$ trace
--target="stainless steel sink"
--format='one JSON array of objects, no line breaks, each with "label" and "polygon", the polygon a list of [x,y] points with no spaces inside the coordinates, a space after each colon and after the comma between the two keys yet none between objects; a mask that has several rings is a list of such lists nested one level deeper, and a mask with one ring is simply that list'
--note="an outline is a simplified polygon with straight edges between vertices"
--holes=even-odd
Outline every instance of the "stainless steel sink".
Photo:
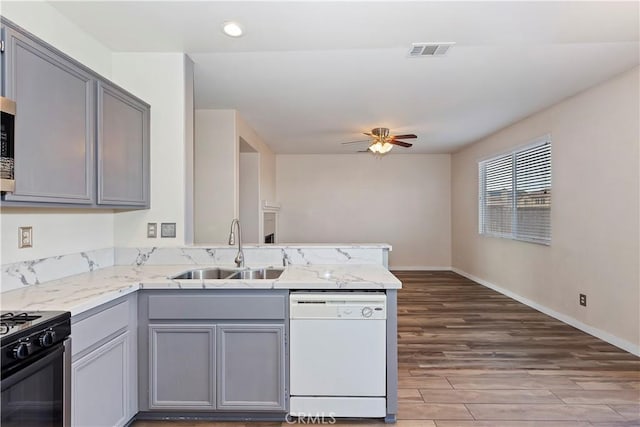
[{"label": "stainless steel sink", "polygon": [[206,279],[223,279],[237,272],[236,270],[215,268],[205,268],[203,269],[197,269],[189,270],[174,276],[171,276],[170,279],[184,280],[195,279],[199,280]]},{"label": "stainless steel sink", "polygon": [[279,278],[283,271],[283,269],[278,269],[263,268],[259,269],[253,269],[243,270],[235,272],[232,276],[228,277],[228,279],[246,280],[263,279],[275,279]]},{"label": "stainless steel sink", "polygon": [[186,271],[174,276],[169,277],[170,279],[179,280],[188,280],[219,279],[252,280],[276,279],[282,274],[283,269],[262,268],[258,269],[248,269],[242,270],[218,268],[205,268],[201,269],[195,269]]}]

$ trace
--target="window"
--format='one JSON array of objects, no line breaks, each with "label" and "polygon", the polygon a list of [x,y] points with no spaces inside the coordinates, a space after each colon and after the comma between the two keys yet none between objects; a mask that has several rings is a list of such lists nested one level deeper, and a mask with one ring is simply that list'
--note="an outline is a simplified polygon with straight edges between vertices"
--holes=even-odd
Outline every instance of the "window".
[{"label": "window", "polygon": [[480,234],[546,244],[550,244],[551,238],[551,142],[550,137],[545,137],[526,147],[479,162],[479,230]]}]

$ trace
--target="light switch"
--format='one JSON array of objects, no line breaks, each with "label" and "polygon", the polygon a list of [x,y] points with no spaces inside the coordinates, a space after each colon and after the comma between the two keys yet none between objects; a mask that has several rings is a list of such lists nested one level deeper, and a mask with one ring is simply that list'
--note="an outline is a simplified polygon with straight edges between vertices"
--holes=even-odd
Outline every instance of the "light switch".
[{"label": "light switch", "polygon": [[147,237],[150,238],[156,238],[157,236],[157,223],[147,223]]},{"label": "light switch", "polygon": [[19,227],[19,241],[18,248],[29,248],[33,247],[33,231],[31,225],[26,227]]}]

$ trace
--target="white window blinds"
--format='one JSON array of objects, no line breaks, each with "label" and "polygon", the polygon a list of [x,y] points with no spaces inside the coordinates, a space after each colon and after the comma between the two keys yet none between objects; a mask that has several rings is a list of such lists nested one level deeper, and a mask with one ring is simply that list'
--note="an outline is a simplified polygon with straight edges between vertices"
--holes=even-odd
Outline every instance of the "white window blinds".
[{"label": "white window blinds", "polygon": [[528,147],[479,162],[479,230],[481,234],[547,244],[551,242],[551,143],[549,137]]}]

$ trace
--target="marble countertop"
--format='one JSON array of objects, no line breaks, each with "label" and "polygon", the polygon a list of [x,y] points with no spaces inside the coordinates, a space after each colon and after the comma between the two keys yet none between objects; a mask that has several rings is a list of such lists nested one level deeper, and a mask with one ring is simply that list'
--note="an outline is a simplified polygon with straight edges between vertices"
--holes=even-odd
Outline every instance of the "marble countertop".
[{"label": "marble countertop", "polygon": [[[243,248],[277,248],[281,249],[292,248],[313,248],[332,248],[347,249],[351,248],[364,249],[385,249],[392,250],[392,246],[387,243],[283,243],[269,244],[243,243]],[[185,248],[229,248],[229,245],[225,243],[199,243],[186,246],[182,246]]]},{"label": "marble countertop", "polygon": [[5,310],[58,310],[69,311],[74,316],[125,295],[144,289],[316,289],[320,290],[385,289],[397,289],[401,287],[401,282],[381,265],[289,265],[278,279],[256,280],[173,280],[167,278],[195,267],[190,265],[118,266],[109,267],[36,285],[27,286],[0,294],[0,309]]}]

